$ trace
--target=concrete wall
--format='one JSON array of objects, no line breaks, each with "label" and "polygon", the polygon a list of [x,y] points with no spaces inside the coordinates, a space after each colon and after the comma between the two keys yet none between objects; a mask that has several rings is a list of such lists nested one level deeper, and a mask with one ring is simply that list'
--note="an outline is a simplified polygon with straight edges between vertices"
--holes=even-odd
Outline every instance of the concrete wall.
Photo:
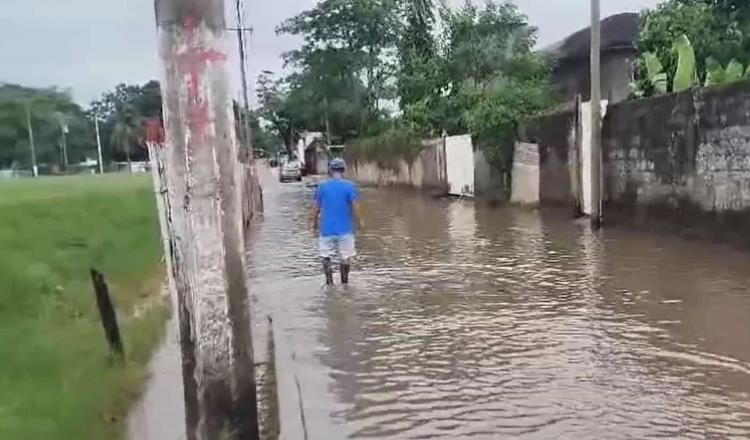
[{"label": "concrete wall", "polygon": [[539,149],[538,144],[526,143],[516,143],[515,148],[512,176],[512,185],[511,202],[526,205],[535,205],[539,203],[540,186]]},{"label": "concrete wall", "polygon": [[381,186],[407,186],[447,193],[447,180],[445,174],[445,155],[443,145],[443,139],[425,141],[425,146],[416,159],[410,163],[403,159],[394,161],[387,166],[373,161],[360,161],[349,164],[349,176],[354,180],[366,185]]},{"label": "concrete wall", "polygon": [[539,145],[540,165],[540,203],[548,205],[569,206],[577,203],[577,185],[575,167],[577,159],[575,142],[576,134],[576,114],[573,110],[540,117],[531,121],[526,128],[525,140]]},{"label": "concrete wall", "polygon": [[489,162],[482,148],[474,149],[475,197],[491,201],[502,201],[507,200],[507,195],[505,178],[500,170]]},{"label": "concrete wall", "polygon": [[603,129],[606,201],[615,209],[632,214],[639,218],[652,217],[668,218],[688,226],[708,222],[722,226],[750,227],[750,80],[725,86],[624,103],[611,107]]},{"label": "concrete wall", "polygon": [[[659,223],[696,235],[731,235],[735,232],[750,230],[750,80],[729,85],[610,105],[604,120],[603,131],[605,221],[633,220],[640,225],[655,225]],[[524,139],[540,144],[540,199],[543,204],[576,204],[578,191],[576,187],[576,112],[564,112],[539,118],[530,122]],[[750,238],[738,234],[739,240],[750,244]]]}]

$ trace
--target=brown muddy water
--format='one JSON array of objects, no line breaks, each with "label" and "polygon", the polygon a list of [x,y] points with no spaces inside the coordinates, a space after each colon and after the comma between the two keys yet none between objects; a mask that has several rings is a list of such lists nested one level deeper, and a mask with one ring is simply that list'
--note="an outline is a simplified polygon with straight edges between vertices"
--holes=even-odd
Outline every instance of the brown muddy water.
[{"label": "brown muddy water", "polygon": [[[433,199],[415,192],[366,189],[361,192],[367,227],[357,240],[360,253],[350,288],[323,289],[314,239],[306,230],[311,189],[299,184],[280,185],[270,178],[265,183],[266,215],[254,232],[249,262],[257,320],[269,314],[274,320],[278,350],[291,356],[278,358],[279,374],[293,374],[300,385],[293,395],[282,395],[282,400],[300,402],[308,439],[643,439],[647,438],[750,439],[750,254],[703,242],[689,242],[673,237],[611,228],[595,234],[584,224],[570,221],[564,213],[540,213],[511,208],[488,209],[468,201]],[[285,438],[304,438],[290,433]]]}]

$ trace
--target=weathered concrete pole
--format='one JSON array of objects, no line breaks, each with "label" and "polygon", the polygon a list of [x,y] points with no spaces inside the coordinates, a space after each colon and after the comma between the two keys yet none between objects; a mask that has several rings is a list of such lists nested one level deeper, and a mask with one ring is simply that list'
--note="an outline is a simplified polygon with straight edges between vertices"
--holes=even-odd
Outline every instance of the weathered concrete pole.
[{"label": "weathered concrete pole", "polygon": [[592,174],[591,179],[592,190],[591,195],[592,210],[591,217],[593,227],[599,227],[601,223],[601,143],[602,139],[601,102],[601,41],[600,18],[600,0],[591,0],[591,58],[590,62],[591,72],[591,167]]},{"label": "weathered concrete pole", "polygon": [[244,236],[242,212],[242,169],[239,160],[228,74],[225,64],[227,44],[223,0],[154,0],[162,65],[165,139],[160,157],[163,163],[164,215],[168,237],[165,243],[178,310],[185,390],[188,438],[201,440],[258,438],[254,369],[247,282],[244,270]]}]

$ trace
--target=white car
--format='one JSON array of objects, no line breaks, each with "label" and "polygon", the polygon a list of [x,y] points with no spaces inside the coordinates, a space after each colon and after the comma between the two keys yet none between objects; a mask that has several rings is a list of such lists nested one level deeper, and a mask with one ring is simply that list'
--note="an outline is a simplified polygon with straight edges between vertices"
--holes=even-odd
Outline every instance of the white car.
[{"label": "white car", "polygon": [[301,164],[296,161],[291,161],[283,164],[280,169],[279,174],[279,178],[280,182],[295,181],[300,182],[302,179]]}]

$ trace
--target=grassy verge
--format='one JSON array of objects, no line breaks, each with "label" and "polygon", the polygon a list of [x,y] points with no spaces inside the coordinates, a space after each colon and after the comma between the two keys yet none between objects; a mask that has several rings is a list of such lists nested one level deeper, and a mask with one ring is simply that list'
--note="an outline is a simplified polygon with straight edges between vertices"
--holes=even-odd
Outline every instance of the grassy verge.
[{"label": "grassy verge", "polygon": [[[168,314],[166,302],[159,294],[162,274],[158,222],[149,178],[114,174],[113,176],[49,178],[0,183],[0,439],[114,439],[122,436],[123,420],[129,406],[137,396],[146,374],[146,364],[162,333]],[[106,275],[117,311],[128,361],[123,366],[111,361],[97,312],[88,270],[94,266]]]}]

